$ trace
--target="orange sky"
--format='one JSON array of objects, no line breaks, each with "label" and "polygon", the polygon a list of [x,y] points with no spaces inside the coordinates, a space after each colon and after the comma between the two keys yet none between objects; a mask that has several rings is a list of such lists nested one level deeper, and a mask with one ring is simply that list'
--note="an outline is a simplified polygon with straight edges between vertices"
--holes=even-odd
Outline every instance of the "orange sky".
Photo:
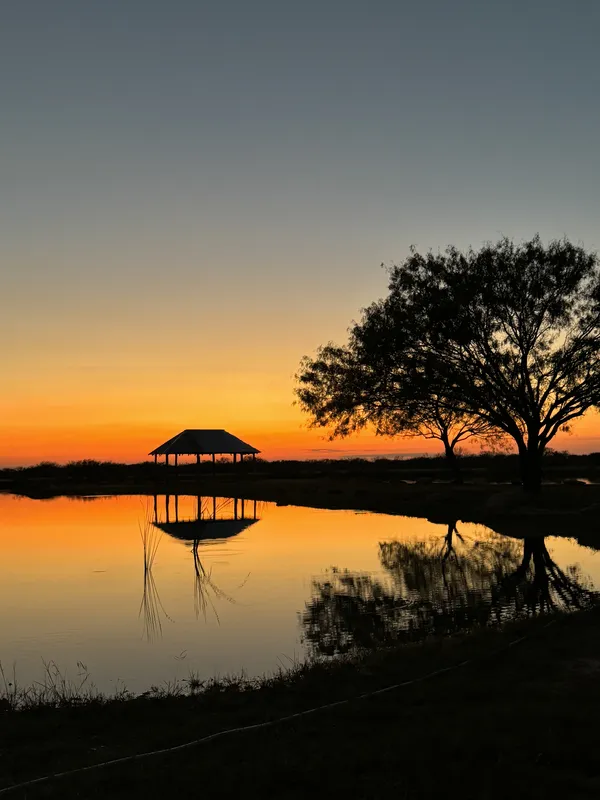
[{"label": "orange sky", "polygon": [[[184,427],[198,426],[197,419],[183,417],[183,425],[179,420],[138,423],[100,422],[88,425],[74,414],[71,422],[65,419],[45,421],[44,417],[27,424],[0,425],[0,464],[7,466],[32,464],[44,460],[63,462],[85,458],[131,462],[145,460],[149,451]],[[384,439],[367,433],[344,440],[330,442],[322,438],[320,432],[303,429],[301,415],[290,414],[287,426],[282,423],[279,429],[270,427],[267,422],[261,423],[232,417],[214,418],[207,422],[200,414],[201,425],[224,427],[259,448],[267,459],[292,458],[314,458],[354,456],[386,455],[391,457],[401,454],[440,453],[439,443],[416,438],[404,439]],[[581,421],[572,435],[559,435],[553,444],[558,449],[566,449],[572,452],[590,452],[600,448],[597,417],[591,417]]]},{"label": "orange sky", "polygon": [[[77,424],[16,426],[9,428],[0,428],[1,465],[21,465],[37,463],[44,460],[63,462],[85,458],[131,462],[145,460],[149,451],[182,429],[183,425],[162,423],[145,425],[107,423],[94,425]],[[318,458],[376,454],[393,455],[404,453],[435,452],[435,447],[423,440],[386,440],[367,434],[336,442],[323,441],[319,433],[302,429],[272,430],[252,424],[226,424],[227,429],[259,448],[266,459],[293,458]],[[222,426],[224,422],[220,421],[213,426]]]},{"label": "orange sky", "polygon": [[[308,430],[301,411],[294,405],[294,376],[302,357],[328,341],[345,342],[347,327],[364,305],[386,293],[386,274],[371,258],[378,248],[366,238],[348,261],[320,258],[324,272],[346,269],[351,278],[340,293],[330,284],[296,285],[292,297],[289,283],[273,278],[261,297],[248,276],[238,279],[233,294],[226,280],[227,264],[219,261],[221,285],[211,284],[209,300],[204,300],[202,273],[189,282],[170,283],[159,271],[163,254],[141,251],[134,263],[144,256],[146,268],[155,278],[139,284],[126,277],[119,283],[93,283],[110,251],[95,251],[85,257],[89,274],[81,283],[70,273],[57,282],[44,272],[30,287],[19,272],[9,275],[16,301],[12,304],[0,296],[0,334],[6,326],[5,340],[10,342],[3,355],[0,401],[0,466],[25,465],[47,460],[63,462],[85,458],[134,462],[145,459],[149,451],[184,428],[223,428],[256,446],[267,459],[440,453],[439,445],[422,439],[381,439],[369,434],[329,443],[320,431]],[[595,412],[575,426],[573,435],[557,437],[553,446],[575,452],[600,451],[600,421]],[[35,261],[63,269],[57,256],[35,251]],[[286,270],[301,275],[303,254],[289,256]],[[172,298],[173,312],[156,315],[164,296]],[[123,245],[124,255],[116,257],[125,277],[130,254]],[[251,267],[264,282],[263,268],[254,261]],[[185,249],[176,257],[187,264]],[[70,253],[70,266],[80,254]]]},{"label": "orange sky", "polygon": [[[211,309],[195,318],[175,316],[162,327],[136,308],[128,314],[122,309],[111,317],[111,326],[103,330],[104,307],[93,306],[84,314],[79,305],[60,315],[42,305],[3,358],[4,391],[0,393],[0,465],[24,465],[46,460],[61,462],[86,458],[135,462],[145,459],[149,451],[184,428],[224,428],[257,447],[267,459],[413,454],[440,452],[439,444],[421,439],[381,439],[369,433],[329,443],[320,431],[308,430],[303,416],[293,404],[294,373],[302,355],[331,339],[344,342],[346,326],[363,299],[381,295],[385,282],[381,271],[365,271],[372,285],[357,285],[346,298],[328,311],[318,302],[312,304],[313,317],[295,306],[284,316],[278,309],[263,318],[258,316],[248,332],[239,322],[221,330],[222,318]],[[575,426],[573,435],[557,437],[553,446],[577,452],[600,450],[600,420],[595,412]]]}]

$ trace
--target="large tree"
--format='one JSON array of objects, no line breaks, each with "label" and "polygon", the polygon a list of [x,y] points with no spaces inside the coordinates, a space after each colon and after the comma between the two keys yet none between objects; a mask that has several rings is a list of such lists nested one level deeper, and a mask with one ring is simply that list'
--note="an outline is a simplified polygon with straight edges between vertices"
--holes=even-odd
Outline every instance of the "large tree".
[{"label": "large tree", "polygon": [[376,350],[375,368],[383,386],[407,378],[412,398],[434,397],[446,413],[487,425],[513,440],[519,453],[524,487],[537,491],[541,482],[541,460],[545,449],[557,432],[600,403],[600,268],[597,256],[563,239],[544,245],[537,236],[519,245],[505,238],[497,243],[462,252],[452,246],[442,253],[411,251],[407,259],[390,270],[389,296],[367,308],[351,333],[359,353]]}]

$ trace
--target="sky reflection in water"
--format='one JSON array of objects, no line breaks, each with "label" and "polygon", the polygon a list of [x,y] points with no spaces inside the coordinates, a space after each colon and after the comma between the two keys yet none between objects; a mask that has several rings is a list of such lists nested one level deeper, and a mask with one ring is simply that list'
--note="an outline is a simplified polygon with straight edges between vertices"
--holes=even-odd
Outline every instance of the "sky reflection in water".
[{"label": "sky reflection in water", "polygon": [[252,676],[284,666],[308,653],[335,654],[356,645],[369,645],[461,630],[476,624],[494,625],[514,616],[538,613],[551,607],[578,608],[590,603],[593,585],[600,586],[600,553],[571,540],[556,538],[516,540],[500,536],[480,526],[460,523],[439,526],[420,519],[347,511],[328,511],[220,498],[171,498],[111,497],[90,500],[56,499],[42,502],[0,494],[0,537],[4,556],[0,572],[0,597],[4,614],[0,642],[0,660],[10,671],[15,662],[19,681],[26,684],[41,677],[43,658],[75,676],[78,660],[85,664],[99,689],[110,691],[120,683],[137,692],[196,671],[203,677],[243,671]]}]

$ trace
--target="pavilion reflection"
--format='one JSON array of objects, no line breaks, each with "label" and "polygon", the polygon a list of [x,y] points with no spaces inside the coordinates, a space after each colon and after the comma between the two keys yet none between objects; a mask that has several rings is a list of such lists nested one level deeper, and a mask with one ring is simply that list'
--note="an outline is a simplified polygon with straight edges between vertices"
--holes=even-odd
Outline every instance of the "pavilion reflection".
[{"label": "pavilion reflection", "polygon": [[242,498],[227,498],[196,496],[193,500],[193,506],[180,514],[180,495],[165,495],[161,497],[155,494],[153,504],[153,525],[168,535],[197,547],[201,543],[224,540],[238,535],[259,520],[257,500],[249,501]]},{"label": "pavilion reflection", "polygon": [[211,609],[215,617],[219,621],[215,600],[225,600],[232,603],[236,600],[216,585],[212,575],[212,568],[206,566],[200,555],[201,548],[219,543],[238,535],[259,521],[259,505],[256,500],[248,501],[242,498],[226,498],[210,496],[155,495],[153,499],[153,515],[152,524],[155,529],[185,543],[191,550],[193,558],[194,576],[194,610],[197,618],[202,614],[206,619],[207,609]]}]

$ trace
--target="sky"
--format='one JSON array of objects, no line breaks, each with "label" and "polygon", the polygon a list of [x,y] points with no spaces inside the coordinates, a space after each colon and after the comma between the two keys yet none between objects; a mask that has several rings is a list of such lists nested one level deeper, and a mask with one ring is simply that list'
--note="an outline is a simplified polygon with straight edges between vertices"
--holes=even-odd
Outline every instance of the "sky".
[{"label": "sky", "polygon": [[[261,449],[267,458],[434,451],[424,440],[386,440],[367,435],[332,443],[310,430],[293,400],[294,375],[302,356],[331,340],[341,342],[362,308],[386,293],[386,275],[380,264],[402,260],[413,243],[420,249],[480,244],[503,235],[521,239],[539,232],[544,239],[565,235],[591,249],[600,248],[598,131],[600,127],[600,5],[594,0],[371,0],[252,0],[18,0],[0,9],[0,340],[3,344],[0,384],[0,465],[93,458],[136,461],[182,428],[225,428]],[[554,444],[578,452],[600,450],[600,419],[594,414]]]}]

